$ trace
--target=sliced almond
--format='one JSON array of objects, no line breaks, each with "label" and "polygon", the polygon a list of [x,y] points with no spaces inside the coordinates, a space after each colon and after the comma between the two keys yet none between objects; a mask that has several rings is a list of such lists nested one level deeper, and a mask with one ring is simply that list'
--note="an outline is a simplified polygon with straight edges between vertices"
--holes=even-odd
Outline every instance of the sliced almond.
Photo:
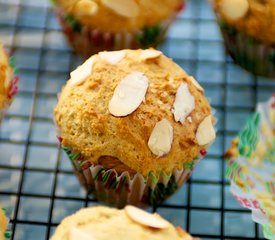
[{"label": "sliced almond", "polygon": [[173,140],[173,128],[171,124],[168,120],[164,119],[156,123],[156,124],[152,132],[148,142],[148,146],[152,153],[159,157],[160,157],[166,154],[170,151]]},{"label": "sliced almond", "polygon": [[136,110],[143,101],[148,88],[148,79],[143,73],[139,72],[132,72],[123,79],[117,86],[115,90],[112,98],[109,103],[109,110],[112,115],[119,117],[126,116],[130,114]]},{"label": "sliced almond", "polygon": [[126,53],[124,50],[120,50],[122,51],[117,51],[101,52],[99,53],[99,57],[104,60],[111,64],[117,64],[119,62],[125,57]]},{"label": "sliced almond", "polygon": [[233,20],[237,20],[243,18],[248,12],[249,8],[249,4],[248,0],[222,0],[221,5],[221,11],[229,18]]},{"label": "sliced almond", "polygon": [[74,8],[74,11],[75,15],[79,17],[88,16],[94,15],[98,10],[98,6],[96,2],[89,0],[78,0]]},{"label": "sliced almond", "polygon": [[190,76],[189,79],[192,83],[199,91],[204,92],[204,90],[200,84],[196,81],[194,77]]},{"label": "sliced almond", "polygon": [[92,74],[93,66],[96,61],[96,56],[93,56],[87,60],[80,66],[70,73],[70,76],[71,78],[68,83],[69,85],[73,86],[82,84],[86,79],[86,78]]},{"label": "sliced almond", "polygon": [[73,227],[72,227],[69,234],[69,240],[80,240],[78,239],[85,240],[97,240],[94,237],[77,228]]},{"label": "sliced almond", "polygon": [[128,217],[133,221],[145,226],[160,229],[164,229],[169,227],[171,225],[167,221],[161,218],[159,218],[154,215],[140,209],[136,207],[127,205],[125,208],[125,212]]},{"label": "sliced almond", "polygon": [[184,230],[179,226],[178,227],[177,225],[176,230],[180,236],[181,237],[185,239],[183,240],[192,240],[193,238]]},{"label": "sliced almond", "polygon": [[112,10],[118,14],[122,16],[130,18],[135,17],[137,17],[139,14],[139,7],[137,3],[133,0],[126,0],[128,1],[122,0],[101,0],[101,1],[104,5]]},{"label": "sliced almond", "polygon": [[205,118],[204,119],[200,124],[197,130],[196,134],[196,138],[199,145],[202,146],[210,143],[215,139],[216,135],[216,133],[212,123],[212,116],[210,115]]},{"label": "sliced almond", "polygon": [[180,122],[183,123],[188,115],[194,110],[195,106],[195,100],[193,96],[191,94],[186,83],[181,83],[177,90],[177,91],[174,104],[173,107],[174,118],[176,122]]},{"label": "sliced almond", "polygon": [[151,49],[146,49],[148,50],[143,50],[139,57],[141,61],[144,61],[158,58],[159,57],[162,55],[162,52],[157,50]]}]

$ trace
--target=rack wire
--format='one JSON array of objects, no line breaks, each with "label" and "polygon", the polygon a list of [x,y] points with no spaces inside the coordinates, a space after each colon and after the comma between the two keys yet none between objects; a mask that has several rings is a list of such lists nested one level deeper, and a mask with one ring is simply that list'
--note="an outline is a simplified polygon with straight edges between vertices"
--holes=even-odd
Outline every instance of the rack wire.
[{"label": "rack wire", "polygon": [[[96,200],[86,194],[73,173],[69,162],[57,143],[55,130],[52,120],[52,110],[57,101],[56,96],[72,70],[82,61],[72,53],[68,46],[47,0],[0,0],[0,38],[16,58],[21,77],[20,91],[3,122],[0,137],[0,202],[5,207],[10,218],[11,239],[21,240],[32,239],[48,239],[61,219],[82,207],[96,205]],[[195,76],[205,88],[205,92],[216,111],[218,132],[216,141],[208,155],[195,170],[191,178],[178,193],[159,206],[147,210],[156,211],[176,225],[180,225],[194,235],[206,239],[263,239],[262,228],[252,221],[250,212],[240,207],[230,194],[228,181],[224,178],[225,164],[222,156],[230,142],[253,111],[256,103],[268,99],[275,87],[274,81],[251,75],[232,63],[231,59],[224,54],[223,43],[212,11],[207,0],[193,0],[188,2],[187,8],[177,19],[170,31],[166,42],[161,46],[161,50],[167,55],[171,57],[191,75]]]}]

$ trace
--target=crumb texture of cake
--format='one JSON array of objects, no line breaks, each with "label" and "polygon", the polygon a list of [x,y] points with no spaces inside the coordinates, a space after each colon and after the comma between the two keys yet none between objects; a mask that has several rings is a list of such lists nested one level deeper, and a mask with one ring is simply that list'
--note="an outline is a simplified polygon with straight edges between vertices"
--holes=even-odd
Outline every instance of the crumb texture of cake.
[{"label": "crumb texture of cake", "polygon": [[175,168],[181,168],[183,163],[192,162],[215,138],[214,121],[209,104],[199,83],[192,77],[187,75],[178,65],[158,51],[153,49],[146,50],[126,50],[110,52],[103,52],[93,56],[71,73],[71,78],[61,92],[58,103],[55,109],[55,120],[60,133],[62,145],[70,147],[74,152],[79,153],[93,164],[97,164],[105,159],[117,159],[128,168],[147,176],[151,172],[157,175],[162,171],[169,174]]},{"label": "crumb texture of cake", "polygon": [[80,239],[85,240],[108,240],[112,237],[112,240],[124,240],[122,239],[144,240],[148,239],[153,240],[165,240],[169,239],[178,240],[190,240],[195,239],[179,227],[175,227],[170,223],[157,214],[152,214],[132,206],[128,205],[124,209],[120,210],[101,206],[82,209],[74,214],[64,219],[57,228],[51,240],[76,240]]}]

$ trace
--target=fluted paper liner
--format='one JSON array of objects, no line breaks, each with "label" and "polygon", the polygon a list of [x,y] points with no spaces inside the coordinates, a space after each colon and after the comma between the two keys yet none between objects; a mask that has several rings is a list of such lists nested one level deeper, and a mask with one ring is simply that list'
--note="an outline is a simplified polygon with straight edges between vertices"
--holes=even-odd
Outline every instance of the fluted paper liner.
[{"label": "fluted paper liner", "polygon": [[196,158],[191,162],[183,164],[181,169],[174,169],[170,175],[168,175],[163,172],[158,176],[151,173],[145,178],[139,173],[137,173],[131,178],[127,171],[119,174],[113,169],[104,169],[104,167],[100,165],[93,165],[88,161],[83,159],[83,158],[80,154],[72,152],[70,148],[62,146],[65,152],[66,152],[73,164],[76,173],[82,185],[100,201],[121,208],[128,204],[130,204],[141,207],[145,207],[148,205],[153,205],[162,202],[176,191],[187,181],[196,165],[200,162],[204,154]]},{"label": "fluted paper liner", "polygon": [[263,226],[265,239],[275,240],[275,136],[275,95],[266,103],[259,103],[257,106],[257,111],[248,122],[245,127],[238,136],[237,151],[239,155],[228,160],[227,176],[230,180],[230,190],[238,202],[245,208],[251,209],[252,213],[252,219]]},{"label": "fluted paper liner", "polygon": [[228,24],[219,16],[217,16],[218,21],[224,41],[224,43],[227,53],[233,58],[234,62],[242,67],[248,71],[258,75],[271,78],[275,78],[275,47],[271,45],[266,44],[250,36],[243,32],[239,31]]}]

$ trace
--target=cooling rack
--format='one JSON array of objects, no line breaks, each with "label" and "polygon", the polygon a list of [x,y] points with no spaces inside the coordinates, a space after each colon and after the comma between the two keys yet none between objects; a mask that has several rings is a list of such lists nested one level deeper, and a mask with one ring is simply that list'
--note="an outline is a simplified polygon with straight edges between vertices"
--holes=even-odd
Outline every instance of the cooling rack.
[{"label": "cooling rack", "polygon": [[[21,240],[36,239],[48,239],[61,219],[82,207],[98,204],[95,199],[87,195],[78,182],[72,171],[69,161],[57,144],[56,134],[52,119],[52,110],[57,100],[56,96],[72,70],[82,61],[75,56],[67,45],[59,26],[47,0],[0,0],[0,35],[7,48],[16,58],[21,77],[20,91],[3,121],[0,136],[0,202],[5,207],[10,218],[11,239]],[[160,48],[165,54],[171,57],[191,75],[195,76],[205,88],[205,92],[216,111],[218,132],[217,138],[208,155],[195,170],[192,177],[178,193],[161,205],[147,210],[158,212],[176,225],[180,225],[196,236],[206,239],[263,239],[262,228],[252,221],[250,212],[240,207],[230,194],[228,181],[224,178],[225,164],[222,156],[230,142],[253,111],[256,103],[268,99],[275,88],[274,81],[254,76],[234,65],[229,57],[225,56],[221,37],[212,11],[206,0],[190,0],[184,12],[178,18],[169,32],[168,39]]]}]

